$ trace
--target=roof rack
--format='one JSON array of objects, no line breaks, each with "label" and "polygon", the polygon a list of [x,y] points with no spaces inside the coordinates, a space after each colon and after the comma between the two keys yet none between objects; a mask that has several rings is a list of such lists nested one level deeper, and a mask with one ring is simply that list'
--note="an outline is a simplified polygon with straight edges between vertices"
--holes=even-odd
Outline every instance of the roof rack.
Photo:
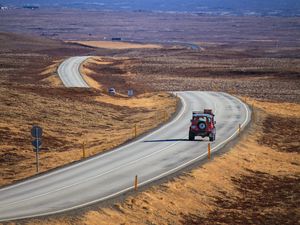
[{"label": "roof rack", "polygon": [[214,116],[213,111],[212,113],[212,109],[205,109],[202,111],[193,111],[193,116],[200,116],[206,114],[204,115],[209,115]]},{"label": "roof rack", "polygon": [[204,109],[204,114],[207,114],[214,115],[212,111],[212,109]]}]

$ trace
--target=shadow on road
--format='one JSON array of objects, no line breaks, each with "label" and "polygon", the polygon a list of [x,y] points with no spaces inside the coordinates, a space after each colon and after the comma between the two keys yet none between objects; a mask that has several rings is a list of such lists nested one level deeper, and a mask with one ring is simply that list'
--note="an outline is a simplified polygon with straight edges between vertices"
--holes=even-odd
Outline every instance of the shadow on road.
[{"label": "shadow on road", "polygon": [[[191,141],[187,139],[163,139],[161,140],[147,140],[143,142],[172,142],[187,141]],[[204,141],[202,140],[194,140],[197,141]]]}]

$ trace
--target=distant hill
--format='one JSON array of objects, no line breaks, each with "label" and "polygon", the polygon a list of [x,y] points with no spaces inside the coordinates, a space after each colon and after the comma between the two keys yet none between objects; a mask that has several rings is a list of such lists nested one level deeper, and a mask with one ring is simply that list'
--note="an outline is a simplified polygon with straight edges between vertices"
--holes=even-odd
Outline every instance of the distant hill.
[{"label": "distant hill", "polygon": [[163,0],[165,1],[157,0],[71,0],[67,1],[59,0],[4,0],[0,1],[1,4],[20,7],[26,5],[38,5],[42,7],[65,7],[76,8],[93,9],[116,10],[133,10],[158,11],[181,12],[192,12],[210,14],[214,14],[257,15],[263,15],[300,16],[300,0],[185,0],[187,1],[179,0]]}]

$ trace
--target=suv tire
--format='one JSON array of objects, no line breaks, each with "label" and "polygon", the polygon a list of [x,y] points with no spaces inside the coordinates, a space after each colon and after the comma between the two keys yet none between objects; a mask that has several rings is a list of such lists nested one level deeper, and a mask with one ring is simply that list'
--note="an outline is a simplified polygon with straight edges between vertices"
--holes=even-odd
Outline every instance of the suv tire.
[{"label": "suv tire", "polygon": [[189,139],[190,141],[194,141],[195,139],[195,134],[194,133],[190,131],[189,134]]},{"label": "suv tire", "polygon": [[205,131],[206,130],[206,126],[205,122],[200,122],[198,123],[198,127],[201,131]]},{"label": "suv tire", "polygon": [[211,142],[215,141],[216,135],[214,133],[213,136],[209,137],[209,141]]}]

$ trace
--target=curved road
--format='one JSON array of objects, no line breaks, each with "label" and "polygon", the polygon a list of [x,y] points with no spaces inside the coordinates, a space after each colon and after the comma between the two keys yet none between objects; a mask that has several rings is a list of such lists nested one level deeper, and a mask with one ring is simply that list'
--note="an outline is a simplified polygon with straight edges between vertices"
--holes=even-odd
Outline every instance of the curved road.
[{"label": "curved road", "polygon": [[80,72],[80,66],[85,60],[89,58],[89,56],[80,56],[78,57],[72,57],[64,61],[60,65],[58,68],[58,74],[64,85],[64,86],[69,87],[74,87],[89,88],[89,86],[85,81],[81,75]]},{"label": "curved road", "polygon": [[122,147],[79,163],[40,176],[17,184],[0,189],[0,221],[12,220],[53,214],[81,207],[111,198],[133,189],[134,177],[138,175],[140,185],[144,185],[173,173],[191,164],[207,157],[207,140],[187,141],[188,131],[192,110],[200,110],[204,108],[212,108],[216,114],[217,128],[217,139],[212,145],[212,152],[220,150],[224,145],[238,134],[237,130],[239,123],[244,127],[250,120],[250,110],[246,105],[236,98],[225,93],[194,91],[196,92],[176,92],[182,102],[182,109],[172,121],[150,134]]}]

